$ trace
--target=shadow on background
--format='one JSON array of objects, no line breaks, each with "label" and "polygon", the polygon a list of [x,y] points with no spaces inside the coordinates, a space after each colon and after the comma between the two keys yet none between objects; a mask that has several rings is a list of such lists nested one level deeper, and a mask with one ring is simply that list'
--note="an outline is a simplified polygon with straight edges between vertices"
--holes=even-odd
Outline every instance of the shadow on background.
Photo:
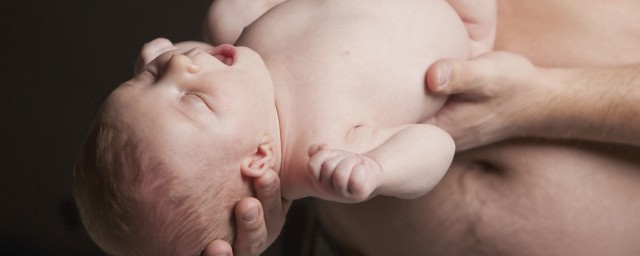
[{"label": "shadow on background", "polygon": [[140,1],[108,0],[70,0],[58,1],[5,0],[0,2],[0,115],[1,119],[0,190],[0,255],[102,255],[86,235],[76,213],[71,190],[71,169],[80,145],[101,102],[118,84],[130,78],[138,51],[144,43],[156,37],[166,37],[174,41],[201,40],[201,24],[210,1],[199,0],[193,1],[146,0]]}]

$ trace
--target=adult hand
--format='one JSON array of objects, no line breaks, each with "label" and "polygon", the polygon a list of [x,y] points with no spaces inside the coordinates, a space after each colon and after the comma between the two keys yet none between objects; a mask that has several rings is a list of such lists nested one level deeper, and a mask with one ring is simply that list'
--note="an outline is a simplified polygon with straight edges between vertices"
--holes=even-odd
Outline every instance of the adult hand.
[{"label": "adult hand", "polygon": [[209,256],[218,255],[234,255],[245,256],[253,256],[258,255],[270,246],[280,233],[284,224],[286,214],[291,204],[290,200],[281,199],[280,182],[277,172],[270,170],[260,177],[253,178],[254,187],[256,194],[256,198],[244,198],[237,204],[235,209],[236,229],[237,231],[233,250],[230,244],[222,240],[217,240],[209,244],[204,250],[203,255]]},{"label": "adult hand", "polygon": [[519,55],[505,52],[490,52],[475,59],[469,60],[442,59],[436,62],[428,69],[426,80],[429,90],[437,94],[451,95],[441,110],[427,122],[442,128],[451,134],[459,151],[484,145],[511,137],[529,135],[543,123],[549,105],[557,93],[558,86],[554,86],[550,79],[553,71],[537,67],[525,58]]},{"label": "adult hand", "polygon": [[471,49],[474,57],[487,52],[491,50],[495,39],[497,22],[497,4],[495,0],[485,0],[481,1],[473,0],[446,0],[458,14],[466,27],[471,43]]}]

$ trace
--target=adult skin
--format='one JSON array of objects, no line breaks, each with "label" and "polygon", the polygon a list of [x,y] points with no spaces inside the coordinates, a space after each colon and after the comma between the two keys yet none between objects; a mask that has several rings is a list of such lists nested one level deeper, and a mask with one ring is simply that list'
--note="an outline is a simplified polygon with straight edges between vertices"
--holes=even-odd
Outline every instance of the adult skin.
[{"label": "adult skin", "polygon": [[532,137],[554,139],[575,139],[640,146],[640,119],[636,118],[640,115],[640,64],[633,64],[607,67],[555,68],[535,66],[523,56],[507,52],[499,51],[489,53],[469,61],[448,59],[439,61],[430,67],[427,77],[428,87],[432,92],[452,96],[448,104],[428,121],[445,129],[456,139],[457,149],[461,151],[489,144],[507,138],[528,136]]},{"label": "adult skin", "polygon": [[[473,149],[458,153],[448,174],[435,190],[421,199],[408,201],[389,198],[379,198],[360,205],[344,205],[326,202],[319,202],[321,218],[331,236],[341,243],[365,255],[639,255],[640,213],[640,151],[633,130],[635,120],[627,118],[626,133],[606,132],[633,113],[618,110],[627,108],[622,104],[603,113],[598,105],[604,105],[617,95],[619,87],[626,87],[627,97],[638,96],[637,69],[630,65],[640,62],[640,2],[629,0],[603,1],[587,0],[578,2],[566,0],[516,1],[503,0],[498,3],[498,30],[495,49],[520,54],[539,67],[573,67],[581,69],[537,69],[526,60],[507,53],[494,53],[480,58],[475,70],[454,68],[454,76],[475,77],[465,72],[499,72],[497,65],[513,70],[523,70],[514,82],[547,81],[543,90],[532,92],[526,86],[512,92],[519,101],[486,106],[485,120],[516,109],[530,121],[517,121],[522,124],[556,124],[530,128],[517,126],[507,131],[500,120],[493,120],[505,135],[486,135],[486,141],[466,141],[464,147]],[[481,91],[487,87],[476,87],[476,91],[460,94],[456,105],[447,105],[451,121],[455,113],[472,115],[467,108],[492,102],[484,99],[503,92]],[[472,147],[516,135],[544,136],[551,139],[518,138],[501,141],[477,148]],[[594,116],[610,122],[600,124],[600,130],[593,130]],[[487,124],[482,118],[470,119],[481,126]],[[453,135],[461,143],[464,131]],[[472,124],[467,131],[483,131]],[[455,124],[463,124],[461,120],[451,122],[451,132]],[[559,137],[572,137],[577,139],[559,141]],[[558,124],[565,116],[574,118]],[[589,99],[587,104],[575,99]],[[629,145],[609,143],[623,141]],[[558,97],[542,96],[544,92]],[[559,109],[566,112],[548,113]],[[577,114],[581,109],[588,114]],[[480,95],[486,98],[468,97]]]},{"label": "adult skin", "polygon": [[[637,96],[638,67],[632,65],[640,62],[640,2],[629,0],[597,1],[546,0],[526,1],[500,0],[498,4],[498,30],[495,49],[516,53],[492,53],[467,63],[454,62],[451,80],[440,92],[462,92],[447,113],[443,112],[433,121],[447,127],[461,146],[469,149],[457,155],[449,172],[435,190],[421,199],[407,200],[380,197],[362,204],[348,205],[325,202],[318,203],[321,220],[331,237],[354,250],[366,255],[639,255],[640,218],[636,217],[640,209],[640,153],[635,119],[625,118],[634,114],[622,101],[613,99]],[[521,84],[521,90],[490,89],[496,80],[506,85]],[[463,121],[455,121],[456,113],[473,117],[465,129],[455,129]],[[431,89],[438,83],[439,76],[436,67],[429,78]],[[512,76],[500,72],[501,67],[517,73]],[[485,112],[485,119],[479,118],[474,112]],[[613,107],[601,108],[611,102],[618,102]],[[541,87],[533,90],[527,82]],[[597,119],[605,121],[597,126]],[[512,114],[521,112],[521,118]],[[535,139],[526,136],[548,138]]]}]

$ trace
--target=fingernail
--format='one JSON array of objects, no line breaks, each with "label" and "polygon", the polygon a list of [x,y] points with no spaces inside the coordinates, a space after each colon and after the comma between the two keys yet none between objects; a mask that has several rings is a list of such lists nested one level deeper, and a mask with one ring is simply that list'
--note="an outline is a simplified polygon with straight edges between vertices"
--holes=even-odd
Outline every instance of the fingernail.
[{"label": "fingernail", "polygon": [[438,82],[437,87],[440,88],[446,87],[449,82],[451,78],[451,72],[452,68],[450,64],[445,64],[444,66],[439,73],[439,78]]},{"label": "fingernail", "polygon": [[259,212],[257,208],[256,208],[252,210],[248,213],[245,213],[243,216],[243,220],[246,222],[252,222],[256,220]]}]

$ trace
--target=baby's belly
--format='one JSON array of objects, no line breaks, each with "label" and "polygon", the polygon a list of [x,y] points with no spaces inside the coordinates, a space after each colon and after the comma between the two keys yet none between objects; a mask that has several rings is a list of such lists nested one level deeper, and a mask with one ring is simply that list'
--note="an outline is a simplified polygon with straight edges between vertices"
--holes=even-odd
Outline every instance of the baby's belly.
[{"label": "baby's belly", "polygon": [[420,199],[412,200],[399,200],[392,198],[380,198],[358,205],[347,205],[325,202],[318,202],[322,221],[333,238],[365,255],[640,255],[640,166],[640,155],[637,148],[582,143],[579,150],[572,145],[521,141],[517,143],[504,143],[458,155],[449,172],[435,190]]}]

